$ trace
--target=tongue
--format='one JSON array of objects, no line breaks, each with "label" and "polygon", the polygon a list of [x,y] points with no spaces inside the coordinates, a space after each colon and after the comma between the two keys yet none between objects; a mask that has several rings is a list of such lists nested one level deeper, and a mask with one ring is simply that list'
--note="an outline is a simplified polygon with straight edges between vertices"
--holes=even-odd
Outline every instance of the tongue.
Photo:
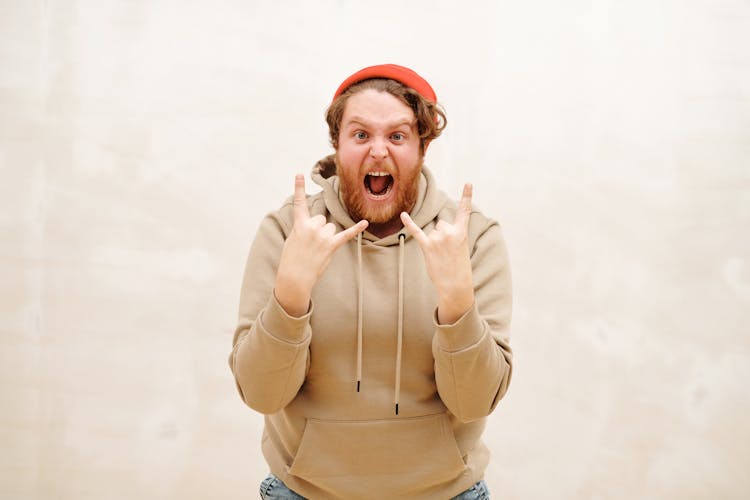
[{"label": "tongue", "polygon": [[387,188],[391,176],[370,176],[370,187],[371,191],[375,194],[383,194]]}]

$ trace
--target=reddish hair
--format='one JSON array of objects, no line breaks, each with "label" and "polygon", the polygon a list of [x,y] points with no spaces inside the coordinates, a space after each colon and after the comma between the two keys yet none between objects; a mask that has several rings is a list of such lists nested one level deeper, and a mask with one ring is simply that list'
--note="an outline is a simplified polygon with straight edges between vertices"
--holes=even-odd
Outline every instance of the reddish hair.
[{"label": "reddish hair", "polygon": [[[339,87],[326,113],[326,119],[329,129],[330,144],[337,150],[341,123],[348,98],[366,89],[371,89],[389,93],[410,107],[414,113],[417,124],[417,129],[420,139],[420,151],[423,155],[428,144],[440,135],[447,124],[447,119],[443,110],[436,100],[430,101],[416,89],[407,86],[399,81],[389,78],[369,78],[350,85],[343,89]],[[349,78],[342,85],[347,83]],[[434,91],[431,96],[434,98]]]}]

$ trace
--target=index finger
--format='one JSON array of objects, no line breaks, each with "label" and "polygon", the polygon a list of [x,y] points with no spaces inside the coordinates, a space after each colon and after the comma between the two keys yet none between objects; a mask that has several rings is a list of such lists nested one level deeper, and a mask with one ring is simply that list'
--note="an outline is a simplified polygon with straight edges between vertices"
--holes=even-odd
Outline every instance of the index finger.
[{"label": "index finger", "polygon": [[463,189],[462,197],[459,203],[458,211],[453,225],[462,225],[468,227],[468,224],[471,212],[471,202],[473,190],[472,184],[466,183]]},{"label": "index finger", "polygon": [[295,186],[293,202],[294,208],[294,220],[304,220],[309,218],[309,211],[307,206],[305,188],[305,180],[304,175],[298,173],[295,177]]}]

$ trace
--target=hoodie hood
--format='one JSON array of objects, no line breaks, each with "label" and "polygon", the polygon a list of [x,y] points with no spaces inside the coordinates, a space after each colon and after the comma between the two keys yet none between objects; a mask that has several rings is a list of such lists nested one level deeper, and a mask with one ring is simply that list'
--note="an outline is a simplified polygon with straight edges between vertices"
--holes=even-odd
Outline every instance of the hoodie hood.
[{"label": "hoodie hood", "polygon": [[[322,188],[324,203],[334,219],[345,228],[351,227],[355,224],[345,207],[340,192],[340,180],[336,173],[336,167],[333,153],[320,160],[313,168],[311,174],[312,180]],[[422,228],[435,219],[443,207],[446,201],[446,196],[438,189],[430,171],[423,165],[418,183],[418,195],[414,206],[409,214],[417,225]],[[401,233],[408,239],[412,237],[404,227],[396,233],[385,237],[381,239],[366,230],[363,234],[363,239],[383,246],[398,245]]]}]

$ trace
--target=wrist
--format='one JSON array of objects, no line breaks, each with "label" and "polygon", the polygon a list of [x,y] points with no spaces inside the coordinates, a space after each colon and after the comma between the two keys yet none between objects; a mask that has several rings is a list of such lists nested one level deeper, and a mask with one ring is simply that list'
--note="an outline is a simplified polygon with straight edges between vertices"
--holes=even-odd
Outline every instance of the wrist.
[{"label": "wrist", "polygon": [[274,290],[273,292],[277,301],[287,314],[294,317],[300,317],[308,312],[311,297],[311,293],[304,288],[293,282],[286,282],[277,278]]},{"label": "wrist", "polygon": [[473,289],[467,289],[454,294],[447,295],[439,295],[437,314],[438,322],[443,325],[455,323],[459,319],[474,305],[474,296]]}]

